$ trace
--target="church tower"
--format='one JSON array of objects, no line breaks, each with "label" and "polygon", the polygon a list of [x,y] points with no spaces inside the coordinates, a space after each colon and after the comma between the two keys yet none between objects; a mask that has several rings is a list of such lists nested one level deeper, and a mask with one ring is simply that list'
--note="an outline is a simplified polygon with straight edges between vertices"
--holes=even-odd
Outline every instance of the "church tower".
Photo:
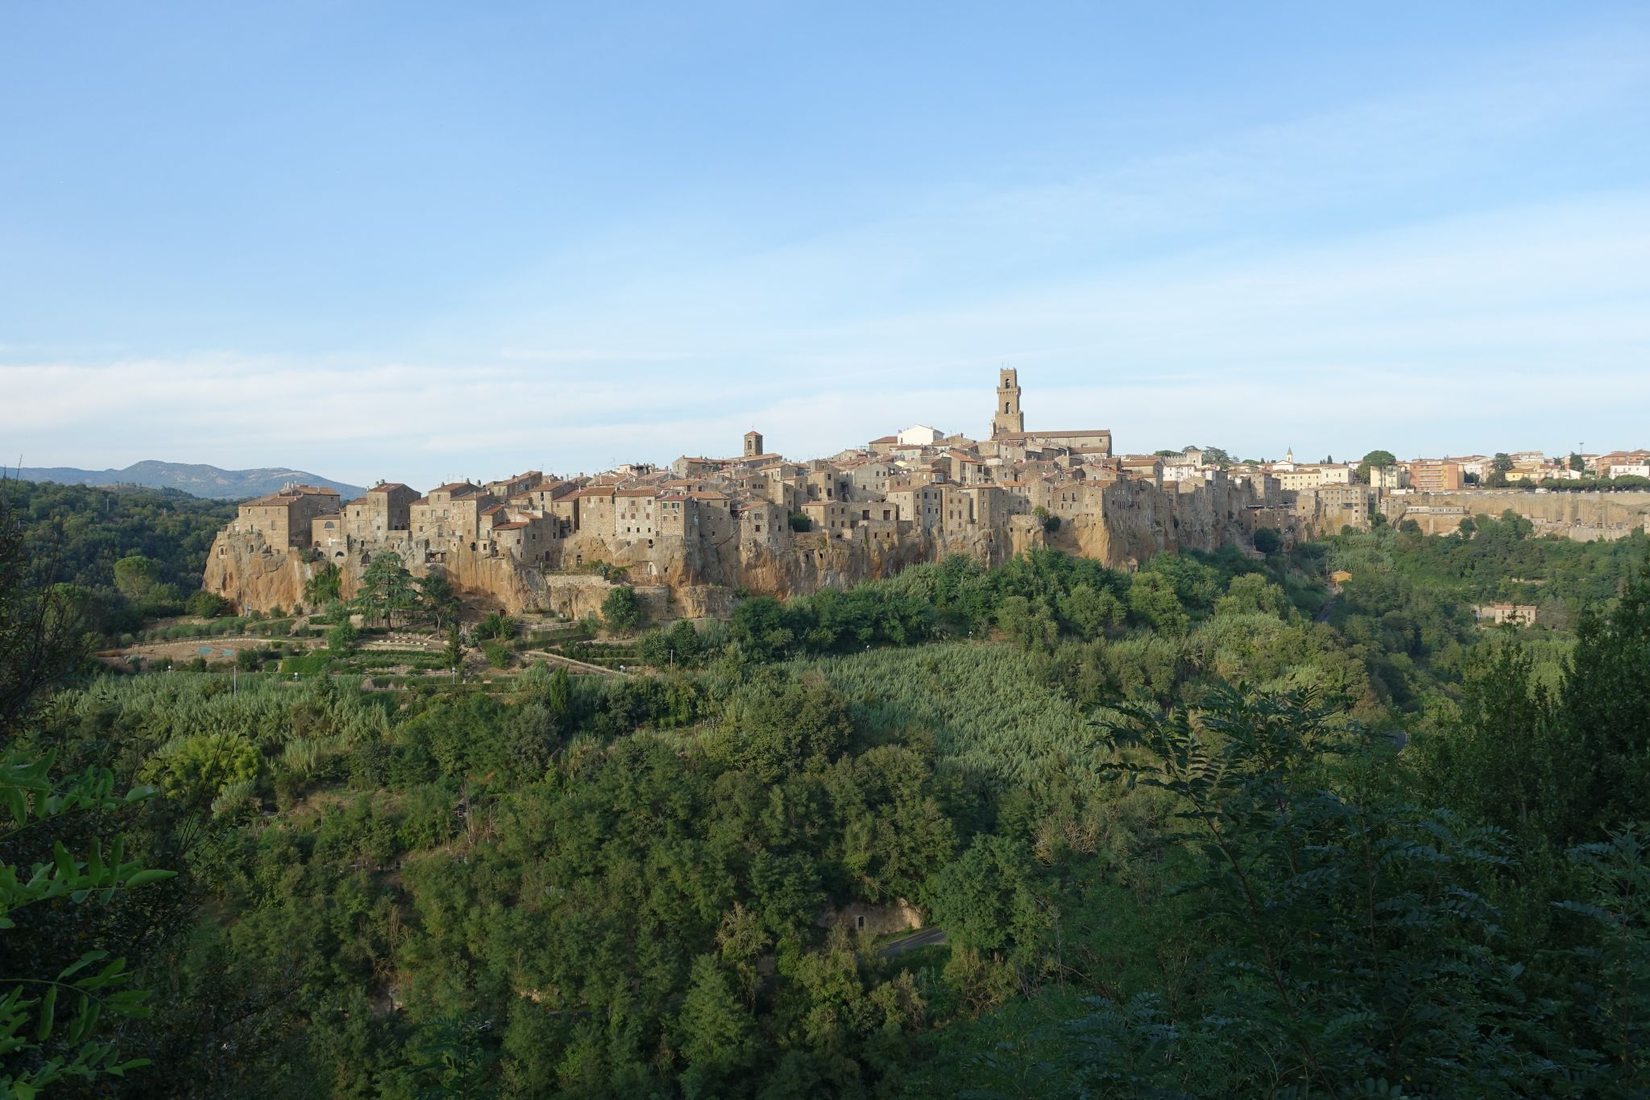
[{"label": "church tower", "polygon": [[1005,434],[1024,433],[1024,421],[1021,406],[1021,390],[1017,380],[1017,371],[1011,368],[1001,369],[996,399],[996,407],[992,424],[992,438],[995,439]]}]

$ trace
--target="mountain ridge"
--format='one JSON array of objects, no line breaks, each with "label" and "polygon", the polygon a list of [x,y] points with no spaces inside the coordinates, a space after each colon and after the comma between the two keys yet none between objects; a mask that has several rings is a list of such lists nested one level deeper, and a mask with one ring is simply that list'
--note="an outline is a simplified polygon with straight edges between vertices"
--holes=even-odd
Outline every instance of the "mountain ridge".
[{"label": "mountain ridge", "polygon": [[272,493],[288,484],[299,483],[335,489],[345,501],[363,495],[365,488],[331,480],[306,471],[280,467],[227,470],[211,465],[144,460],[122,469],[88,470],[71,467],[13,468],[11,475],[23,480],[99,486],[118,485],[136,485],[152,488],[172,488],[203,499],[240,500]]}]

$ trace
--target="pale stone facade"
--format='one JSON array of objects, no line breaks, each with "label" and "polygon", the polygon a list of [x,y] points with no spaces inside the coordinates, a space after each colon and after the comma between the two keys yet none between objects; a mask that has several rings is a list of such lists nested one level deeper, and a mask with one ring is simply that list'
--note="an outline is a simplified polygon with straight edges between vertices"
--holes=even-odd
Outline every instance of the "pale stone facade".
[{"label": "pale stone facade", "polygon": [[[680,458],[667,469],[635,464],[593,477],[559,478],[534,470],[484,484],[455,481],[420,496],[403,484],[380,484],[341,510],[334,496],[296,490],[249,503],[220,539],[222,562],[208,573],[217,589],[241,603],[269,598],[278,561],[252,566],[244,555],[289,553],[298,572],[325,558],[355,577],[374,553],[394,549],[416,573],[439,567],[460,587],[482,590],[503,604],[561,606],[546,593],[604,563],[665,587],[687,606],[727,607],[731,590],[786,593],[845,584],[958,552],[992,562],[1036,546],[1053,545],[1127,569],[1164,550],[1246,544],[1257,526],[1277,528],[1287,538],[1369,523],[1376,491],[1319,471],[1315,485],[1290,490],[1277,474],[1245,466],[1228,471],[1207,464],[1195,449],[1165,462],[1156,456],[1114,457],[1109,429],[1026,430],[1017,372],[1000,373],[991,440],[975,441],[920,425],[826,459],[800,464],[766,452],[760,432],[746,433],[739,458]],[[800,513],[811,522],[806,533],[793,530],[792,517]]]}]

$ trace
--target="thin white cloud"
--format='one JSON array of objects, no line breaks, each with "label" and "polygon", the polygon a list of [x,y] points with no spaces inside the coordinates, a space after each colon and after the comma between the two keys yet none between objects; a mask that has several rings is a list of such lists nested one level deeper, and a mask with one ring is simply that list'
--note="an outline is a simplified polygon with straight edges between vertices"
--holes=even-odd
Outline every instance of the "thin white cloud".
[{"label": "thin white cloud", "polygon": [[1650,43],[1637,31],[1474,61],[1458,78],[1268,122],[1200,144],[1111,162],[1102,150],[1057,178],[987,191],[958,185],[906,200],[864,224],[799,223],[783,245],[712,240],[701,225],[625,228],[623,242],[585,241],[581,255],[552,255],[408,336],[421,353],[320,361],[260,355],[139,356],[102,349],[54,356],[29,348],[0,348],[0,448],[35,465],[119,466],[148,456],[242,465],[291,464],[350,481],[390,476],[418,484],[529,467],[594,470],[610,462],[734,451],[745,428],[761,427],[772,446],[796,456],[826,454],[920,420],[952,431],[983,432],[996,366],[1020,367],[1031,421],[1045,427],[1109,426],[1130,451],[1204,441],[1249,454],[1359,452],[1381,445],[1402,453],[1568,446],[1571,437],[1637,447],[1650,399],[1650,190],[1630,178],[1614,193],[1564,193],[1450,214],[1458,184],[1515,165],[1569,125],[1632,117],[1650,89]]}]

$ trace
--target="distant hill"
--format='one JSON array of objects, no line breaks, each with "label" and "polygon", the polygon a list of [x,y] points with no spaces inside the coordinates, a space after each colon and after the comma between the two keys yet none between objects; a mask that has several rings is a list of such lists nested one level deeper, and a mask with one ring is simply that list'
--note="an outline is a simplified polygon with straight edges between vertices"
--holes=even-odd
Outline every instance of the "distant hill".
[{"label": "distant hill", "polygon": [[225,470],[210,465],[177,463],[149,460],[136,463],[122,470],[91,471],[73,468],[23,468],[10,474],[23,480],[101,486],[132,484],[148,487],[176,489],[193,496],[209,499],[241,500],[271,493],[288,484],[299,483],[335,489],[345,501],[362,495],[366,489],[329,480],[309,472],[284,468]]}]

